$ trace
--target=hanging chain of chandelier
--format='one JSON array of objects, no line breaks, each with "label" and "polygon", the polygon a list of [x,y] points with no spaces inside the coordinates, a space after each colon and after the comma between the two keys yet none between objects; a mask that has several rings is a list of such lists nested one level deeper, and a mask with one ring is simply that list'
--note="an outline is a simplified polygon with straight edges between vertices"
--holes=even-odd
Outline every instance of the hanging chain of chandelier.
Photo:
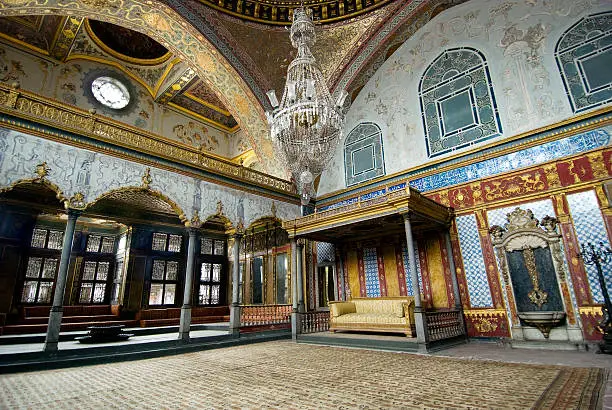
[{"label": "hanging chain of chandelier", "polygon": [[344,120],[342,107],[347,96],[346,90],[341,92],[336,102],[333,101],[323,76],[310,49],[316,40],[315,27],[311,17],[312,11],[299,7],[294,10],[290,36],[292,46],[298,50],[296,58],[289,64],[284,92],[279,105],[274,90],[268,91],[267,95],[274,110],[266,113],[271,130],[271,136],[283,165],[291,174],[296,184],[302,205],[308,204],[315,195],[314,181],[330,162],[341,139]]}]

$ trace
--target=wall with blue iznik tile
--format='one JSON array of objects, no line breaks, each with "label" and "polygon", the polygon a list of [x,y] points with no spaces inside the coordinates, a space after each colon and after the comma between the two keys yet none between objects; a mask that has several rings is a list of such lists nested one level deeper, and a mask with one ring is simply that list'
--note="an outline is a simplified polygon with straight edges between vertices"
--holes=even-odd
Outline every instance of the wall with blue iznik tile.
[{"label": "wall with blue iznik tile", "polygon": [[365,277],[366,293],[367,297],[380,297],[381,295],[378,267],[377,254],[376,248],[363,248],[363,258]]},{"label": "wall with blue iznik tile", "polygon": [[[566,195],[579,244],[585,244],[590,243],[598,245],[601,241],[606,247],[610,247],[609,241],[601,212],[599,208],[595,192],[592,190],[582,192],[568,195]],[[604,300],[601,288],[599,284],[596,267],[593,265],[586,265],[586,269],[591,292],[594,303],[603,303]],[[608,292],[612,295],[612,265],[603,263],[602,266],[604,275],[608,288]]]},{"label": "wall with blue iznik tile", "polygon": [[[404,274],[406,282],[406,287],[407,295],[412,296],[414,295],[412,284],[412,279],[407,248],[405,242],[402,246],[402,253],[404,268]],[[414,250],[416,261],[416,267],[418,279],[419,287],[422,294],[423,290],[422,277],[421,272],[419,258],[418,259],[419,252],[417,243],[415,240],[414,245]]]},{"label": "wall with blue iznik tile", "polygon": [[[353,102],[345,121],[345,135],[361,122],[377,123],[383,130],[383,148],[386,174],[393,174],[417,167],[423,167],[430,163],[424,124],[434,124],[433,119],[441,116],[438,126],[456,131],[446,145],[434,151],[441,153],[435,159],[443,159],[482,145],[485,138],[472,134],[491,117],[490,113],[475,109],[470,118],[468,110],[459,110],[449,117],[444,113],[462,102],[470,100],[473,107],[479,107],[478,98],[485,99],[484,88],[467,82],[450,93],[443,90],[442,94],[451,96],[452,100],[437,101],[424,115],[419,96],[419,84],[427,68],[446,50],[468,47],[482,53],[489,69],[490,94],[499,112],[500,133],[487,133],[491,138],[486,142],[501,142],[511,137],[572,118],[575,114],[566,91],[555,55],[555,46],[564,33],[583,18],[593,14],[611,11],[609,0],[593,0],[585,3],[569,0],[522,2],[498,2],[483,0],[472,0],[443,11],[422,27],[389,57],[363,88]],[[589,72],[587,80],[589,88],[604,88],[605,97],[593,102],[609,104],[609,71],[601,70],[601,62],[609,59],[609,41],[603,38],[596,46],[601,49],[582,63],[582,68]],[[323,173],[317,194],[322,195],[345,188],[343,144],[339,144],[328,169]],[[427,189],[478,178],[480,170],[475,168],[442,177],[443,181],[424,181],[416,188]],[[443,81],[461,77],[461,73],[448,71],[436,73]],[[547,153],[528,152],[525,157],[534,157],[539,163]],[[525,159],[516,158],[520,166],[526,166]],[[492,167],[492,162],[481,166],[485,170]],[[597,109],[596,105],[589,105],[587,110]],[[506,165],[502,159],[499,170]]]},{"label": "wall with blue iznik tile", "polygon": [[460,248],[463,261],[471,307],[476,308],[480,308],[493,307],[493,303],[481,246],[476,218],[475,214],[470,214],[456,217],[456,223],[458,232]]}]

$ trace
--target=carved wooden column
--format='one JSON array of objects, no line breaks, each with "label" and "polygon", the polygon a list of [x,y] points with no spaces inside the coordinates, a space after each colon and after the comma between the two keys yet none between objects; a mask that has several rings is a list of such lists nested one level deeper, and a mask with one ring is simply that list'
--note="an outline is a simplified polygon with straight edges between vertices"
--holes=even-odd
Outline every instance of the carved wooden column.
[{"label": "carved wooden column", "polygon": [[68,218],[64,234],[62,248],[60,264],[58,271],[53,302],[50,313],[44,347],[44,351],[57,351],[62,318],[63,314],[63,305],[67,274],[69,266],[73,240],[76,227],[76,222],[84,207],[82,194],[77,200],[77,203],[73,203],[73,198],[67,203],[68,211]]}]

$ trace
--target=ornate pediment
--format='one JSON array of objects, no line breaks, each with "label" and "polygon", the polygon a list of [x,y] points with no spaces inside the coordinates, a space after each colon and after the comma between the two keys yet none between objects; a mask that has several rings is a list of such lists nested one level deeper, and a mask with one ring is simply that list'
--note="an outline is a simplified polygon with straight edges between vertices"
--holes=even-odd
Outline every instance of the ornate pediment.
[{"label": "ornate pediment", "polygon": [[[533,212],[529,209],[522,209],[518,206],[515,210],[507,214],[506,218],[507,222],[504,226],[496,225],[490,227],[489,232],[493,238],[493,242],[498,244],[504,242],[516,239],[517,236],[527,236],[535,234],[541,236],[548,233],[548,236],[557,236],[556,228],[558,221],[556,218],[548,216],[543,217],[540,221],[534,217]],[[536,241],[538,244],[531,247],[539,247],[543,246],[542,241]],[[526,242],[525,237],[522,242]],[[523,248],[527,245],[524,243]]]}]

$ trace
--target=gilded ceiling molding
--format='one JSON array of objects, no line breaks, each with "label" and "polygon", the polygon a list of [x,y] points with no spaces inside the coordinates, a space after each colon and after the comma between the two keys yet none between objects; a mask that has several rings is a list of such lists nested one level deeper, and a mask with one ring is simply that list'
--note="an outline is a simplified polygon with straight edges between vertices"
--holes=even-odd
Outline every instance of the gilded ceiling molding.
[{"label": "gilded ceiling molding", "polygon": [[282,169],[274,157],[272,142],[267,138],[268,130],[264,110],[252,91],[233,67],[215,48],[208,40],[175,11],[162,3],[142,0],[117,0],[109,3],[97,0],[82,0],[78,2],[64,2],[60,0],[6,0],[0,3],[0,17],[26,15],[43,15],[47,14],[68,15],[80,18],[90,18],[120,25],[145,34],[156,40],[174,54],[189,63],[214,91],[243,129],[261,159],[266,159],[262,163],[269,172],[280,173]]},{"label": "gilded ceiling molding", "polygon": [[63,22],[58,29],[52,46],[49,53],[52,57],[60,61],[64,61],[67,57],[76,39],[77,34],[82,26],[84,19],[70,16],[65,17]]},{"label": "gilded ceiling molding", "polygon": [[158,103],[164,105],[168,103],[172,98],[181,93],[196,76],[195,70],[191,68],[186,68],[183,72],[176,80],[171,83],[160,93],[154,97]]},{"label": "gilded ceiling molding", "polygon": [[[290,25],[294,9],[300,7],[302,2],[298,0],[251,0],[247,1],[241,0],[198,0],[202,3],[224,13],[247,20],[274,25]],[[394,0],[369,0],[365,2],[350,0],[304,0],[303,5],[313,10],[313,19],[321,23],[329,23],[339,21],[358,16],[371,11]]]},{"label": "gilded ceiling molding", "polygon": [[[119,147],[163,159],[175,164],[180,164],[221,176],[232,181],[241,182],[295,197],[295,189],[291,182],[247,168],[223,158],[215,156],[191,146],[150,133],[141,129],[124,124],[90,111],[86,111],[0,82],[0,113],[5,113],[12,117],[25,120],[92,139],[93,143],[85,144],[80,141],[75,144],[75,139],[67,134],[48,131],[34,130],[30,127],[19,125],[15,121],[0,119],[6,126],[27,133],[35,132],[36,135],[73,145],[84,146],[91,150],[100,150],[100,145]],[[240,189],[239,184],[231,183]],[[126,156],[133,160],[133,156]]]}]

